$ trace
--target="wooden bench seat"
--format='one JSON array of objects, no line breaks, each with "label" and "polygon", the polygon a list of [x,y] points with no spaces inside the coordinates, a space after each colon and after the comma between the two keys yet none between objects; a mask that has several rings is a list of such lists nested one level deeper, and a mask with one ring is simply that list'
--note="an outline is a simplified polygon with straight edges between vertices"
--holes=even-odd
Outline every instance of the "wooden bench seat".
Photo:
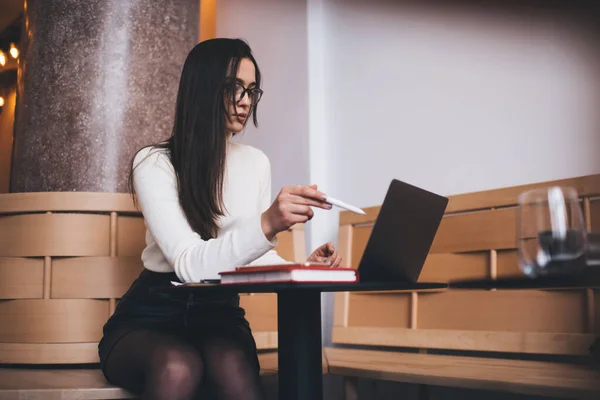
[{"label": "wooden bench seat", "polygon": [[600,371],[592,369],[589,365],[578,365],[553,362],[548,362],[427,354],[353,349],[327,348],[326,353],[330,373],[335,375],[420,384],[490,390],[535,395],[547,395],[551,393],[555,397],[597,399],[600,393]]},{"label": "wooden bench seat", "polygon": [[[0,400],[59,400],[74,399],[90,400],[128,399],[136,397],[132,394],[107,382],[100,369],[41,369],[19,368],[0,368]],[[277,374],[277,353],[270,353],[258,354],[261,365],[261,376]]]},{"label": "wooden bench seat", "polygon": [[[600,398],[600,374],[591,357],[589,347],[600,335],[600,291],[591,282],[588,288],[565,288],[549,290],[467,290],[447,289],[429,292],[353,293],[335,293],[332,338],[333,347],[326,349],[330,374],[344,376],[347,399],[356,398],[356,378],[419,383],[421,398],[426,398],[426,384],[571,398]],[[579,193],[588,231],[600,231],[600,174],[557,181],[452,196],[420,276],[419,281],[445,282],[464,279],[495,279],[522,274],[518,265],[516,233],[517,199],[520,193],[531,188],[555,185],[575,187]],[[338,248],[347,262],[354,267],[358,265],[380,207],[366,208],[367,216],[341,212]]]},{"label": "wooden bench seat", "polygon": [[[98,364],[98,342],[102,336],[102,327],[122,296],[142,269],[140,255],[145,245],[145,227],[142,217],[127,193],[42,192],[0,194],[0,365],[8,366],[0,369],[0,399],[28,398],[95,399],[121,398],[124,392],[107,384],[99,370],[79,370],[60,367],[66,365]],[[267,294],[240,294],[240,303],[245,310],[259,351],[272,351],[260,356],[264,374],[273,374],[277,369],[277,295]],[[306,259],[303,225],[299,225],[278,234],[277,251],[283,258],[300,262]],[[53,369],[26,368],[22,366],[38,364],[51,365]]]}]

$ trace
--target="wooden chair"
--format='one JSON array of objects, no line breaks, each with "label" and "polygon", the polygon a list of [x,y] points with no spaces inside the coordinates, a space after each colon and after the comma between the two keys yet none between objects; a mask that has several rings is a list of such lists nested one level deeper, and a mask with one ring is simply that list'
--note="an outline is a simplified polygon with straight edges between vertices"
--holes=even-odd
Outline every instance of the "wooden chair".
[{"label": "wooden chair", "polygon": [[[541,290],[447,290],[405,293],[336,293],[332,341],[334,346],[325,349],[330,374],[344,375],[347,399],[356,398],[356,378],[368,378],[421,384],[421,394],[426,397],[426,385],[450,386],[552,396],[600,398],[600,373],[591,364],[589,347],[597,336],[600,322],[600,294],[595,286],[585,289]],[[516,251],[515,207],[518,194],[528,189],[552,185],[574,186],[581,197],[588,230],[600,230],[600,174],[557,181],[452,196],[420,277],[421,281],[444,281],[474,278],[495,278],[519,274]],[[340,216],[339,248],[350,265],[357,267],[379,209],[373,206],[364,217],[344,212]],[[375,346],[375,350],[342,348],[345,345]]]},{"label": "wooden chair", "polygon": [[[102,334],[102,327],[122,296],[142,269],[140,254],[145,245],[143,219],[127,194],[62,192],[58,193],[25,193],[0,195],[0,364],[9,366],[42,364],[55,367],[85,364],[95,365],[99,362],[97,346]],[[0,372],[0,399],[72,396],[75,390],[87,399],[129,398],[129,394],[107,384],[99,369],[77,369],[45,370],[26,368],[2,368]],[[275,373],[277,366],[277,312],[276,296],[269,294],[241,295],[241,304],[245,309],[259,350],[268,352],[259,354],[264,374]],[[285,258],[297,261],[305,261],[304,232],[301,226],[278,235],[278,252]]]}]

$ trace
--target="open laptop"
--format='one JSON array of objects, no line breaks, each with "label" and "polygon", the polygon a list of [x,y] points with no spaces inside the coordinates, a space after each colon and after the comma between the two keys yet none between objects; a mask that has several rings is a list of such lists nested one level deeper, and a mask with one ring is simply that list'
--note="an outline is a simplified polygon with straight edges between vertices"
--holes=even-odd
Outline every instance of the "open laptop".
[{"label": "open laptop", "polygon": [[416,282],[420,274],[434,239],[447,206],[448,199],[442,196],[394,179],[389,187],[358,267],[360,282]]}]

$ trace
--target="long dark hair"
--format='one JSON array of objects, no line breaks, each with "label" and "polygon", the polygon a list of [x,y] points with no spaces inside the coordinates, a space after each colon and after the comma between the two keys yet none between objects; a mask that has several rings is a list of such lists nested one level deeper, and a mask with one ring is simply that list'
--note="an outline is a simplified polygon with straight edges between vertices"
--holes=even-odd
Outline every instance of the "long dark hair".
[{"label": "long dark hair", "polygon": [[[177,176],[179,201],[191,227],[205,240],[216,237],[218,233],[217,219],[224,214],[223,199],[223,188],[227,143],[225,123],[227,116],[225,92],[230,82],[234,82],[241,59],[248,58],[254,65],[256,72],[256,87],[261,88],[261,74],[256,61],[248,44],[240,39],[217,38],[204,41],[196,45],[189,53],[183,67],[177,97],[173,129],[171,137],[165,142],[152,145],[153,148],[166,149]],[[133,184],[133,162],[129,178],[130,190],[135,199]],[[258,125],[256,104],[251,110],[254,126]]]}]

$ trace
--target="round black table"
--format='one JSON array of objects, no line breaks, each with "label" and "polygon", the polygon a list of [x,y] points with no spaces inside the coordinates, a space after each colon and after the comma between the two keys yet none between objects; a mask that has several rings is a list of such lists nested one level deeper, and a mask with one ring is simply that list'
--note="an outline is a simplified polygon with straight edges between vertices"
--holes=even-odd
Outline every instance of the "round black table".
[{"label": "round black table", "polygon": [[323,396],[322,373],[321,292],[378,291],[402,290],[406,291],[440,289],[447,288],[447,283],[418,283],[398,282],[362,283],[331,283],[241,284],[231,285],[209,284],[191,284],[175,286],[165,290],[174,290],[179,292],[226,293],[276,293],[278,297],[278,340],[279,400],[321,400]]}]

